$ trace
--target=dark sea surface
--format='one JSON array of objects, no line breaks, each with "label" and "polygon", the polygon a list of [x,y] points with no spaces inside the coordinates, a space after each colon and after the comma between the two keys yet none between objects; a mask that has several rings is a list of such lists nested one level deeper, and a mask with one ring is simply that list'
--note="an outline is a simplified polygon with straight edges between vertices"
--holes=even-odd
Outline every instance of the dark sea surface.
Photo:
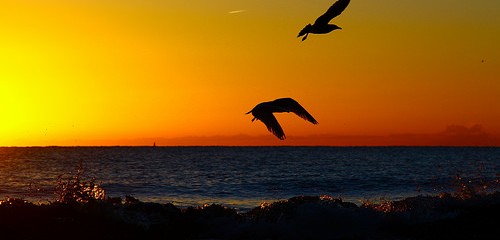
[{"label": "dark sea surface", "polygon": [[[467,181],[494,180],[500,172],[500,148],[483,147],[52,147],[0,148],[0,197],[18,197],[41,202],[54,200],[53,190],[59,175],[71,176],[81,163],[87,179],[94,177],[108,195],[113,197],[129,195],[146,202],[173,203],[178,206],[194,206],[206,203],[218,203],[244,210],[258,206],[262,202],[280,200],[302,195],[328,195],[356,203],[362,200],[398,200],[405,197],[430,194],[434,195],[444,191],[454,191],[458,175]],[[38,187],[43,191],[34,191]]]}]

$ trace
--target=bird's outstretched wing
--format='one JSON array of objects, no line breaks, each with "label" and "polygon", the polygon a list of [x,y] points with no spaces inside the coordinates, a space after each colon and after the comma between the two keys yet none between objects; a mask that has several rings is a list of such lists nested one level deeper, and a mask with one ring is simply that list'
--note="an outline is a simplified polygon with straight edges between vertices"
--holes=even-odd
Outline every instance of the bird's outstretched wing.
[{"label": "bird's outstretched wing", "polygon": [[311,114],[308,113],[298,102],[291,98],[280,98],[282,99],[277,99],[273,101],[273,104],[289,110],[289,111],[294,113],[300,117],[314,124],[318,124],[318,123]]},{"label": "bird's outstretched wing", "polygon": [[327,11],[327,12],[317,18],[314,24],[317,25],[325,25],[329,23],[332,19],[339,15],[343,12],[350,2],[350,0],[339,0],[333,4]]},{"label": "bird's outstretched wing", "polygon": [[283,130],[279,123],[275,117],[271,112],[260,113],[257,119],[261,120],[266,126],[268,130],[281,140],[283,140],[286,138]]}]

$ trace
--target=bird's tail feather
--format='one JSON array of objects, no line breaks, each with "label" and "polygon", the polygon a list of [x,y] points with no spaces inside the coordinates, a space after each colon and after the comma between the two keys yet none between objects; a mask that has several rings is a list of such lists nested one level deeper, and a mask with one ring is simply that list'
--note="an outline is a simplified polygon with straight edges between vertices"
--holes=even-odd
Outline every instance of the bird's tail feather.
[{"label": "bird's tail feather", "polygon": [[297,37],[300,37],[304,35],[309,33],[309,28],[312,26],[309,24],[305,26],[299,33]]}]

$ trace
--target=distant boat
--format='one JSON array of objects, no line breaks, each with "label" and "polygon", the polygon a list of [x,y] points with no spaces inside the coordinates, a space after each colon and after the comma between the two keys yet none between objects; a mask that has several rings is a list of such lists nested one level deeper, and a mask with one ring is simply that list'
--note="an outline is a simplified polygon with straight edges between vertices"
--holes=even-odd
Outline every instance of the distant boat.
[{"label": "distant boat", "polygon": [[251,114],[255,117],[251,121],[259,120],[263,122],[266,126],[269,131],[281,140],[283,140],[286,138],[284,132],[279,123],[273,114],[273,113],[288,112],[292,112],[304,119],[314,124],[318,124],[318,122],[314,119],[312,115],[307,112],[298,102],[291,98],[282,98],[272,101],[259,103],[250,111],[245,114],[253,113]]}]

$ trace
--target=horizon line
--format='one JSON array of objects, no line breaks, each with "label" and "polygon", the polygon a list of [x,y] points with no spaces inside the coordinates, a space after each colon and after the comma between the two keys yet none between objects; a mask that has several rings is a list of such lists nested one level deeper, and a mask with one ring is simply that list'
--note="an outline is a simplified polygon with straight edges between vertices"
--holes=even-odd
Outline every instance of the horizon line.
[{"label": "horizon line", "polygon": [[23,141],[18,139],[16,144],[10,144],[0,145],[1,147],[83,147],[142,146],[172,146],[176,147],[191,146],[306,146],[356,147],[391,147],[395,146],[408,147],[416,147],[420,146],[425,147],[463,147],[467,146],[474,147],[500,147],[500,134],[489,133],[482,131],[445,131],[436,133],[414,134],[410,133],[381,135],[341,134],[322,134],[300,135],[290,135],[286,140],[279,140],[271,135],[250,135],[246,134],[199,136],[161,137],[152,137],[109,139],[68,139],[56,141]]},{"label": "horizon line", "polygon": [[158,145],[154,146],[150,145],[14,145],[10,146],[2,145],[0,148],[93,148],[134,147],[154,148],[197,147],[229,147],[227,148],[236,147],[274,147],[278,148],[301,147],[321,147],[344,148],[392,148],[390,147],[399,148],[416,148],[420,147],[425,148],[496,148],[500,147],[500,145]]}]

